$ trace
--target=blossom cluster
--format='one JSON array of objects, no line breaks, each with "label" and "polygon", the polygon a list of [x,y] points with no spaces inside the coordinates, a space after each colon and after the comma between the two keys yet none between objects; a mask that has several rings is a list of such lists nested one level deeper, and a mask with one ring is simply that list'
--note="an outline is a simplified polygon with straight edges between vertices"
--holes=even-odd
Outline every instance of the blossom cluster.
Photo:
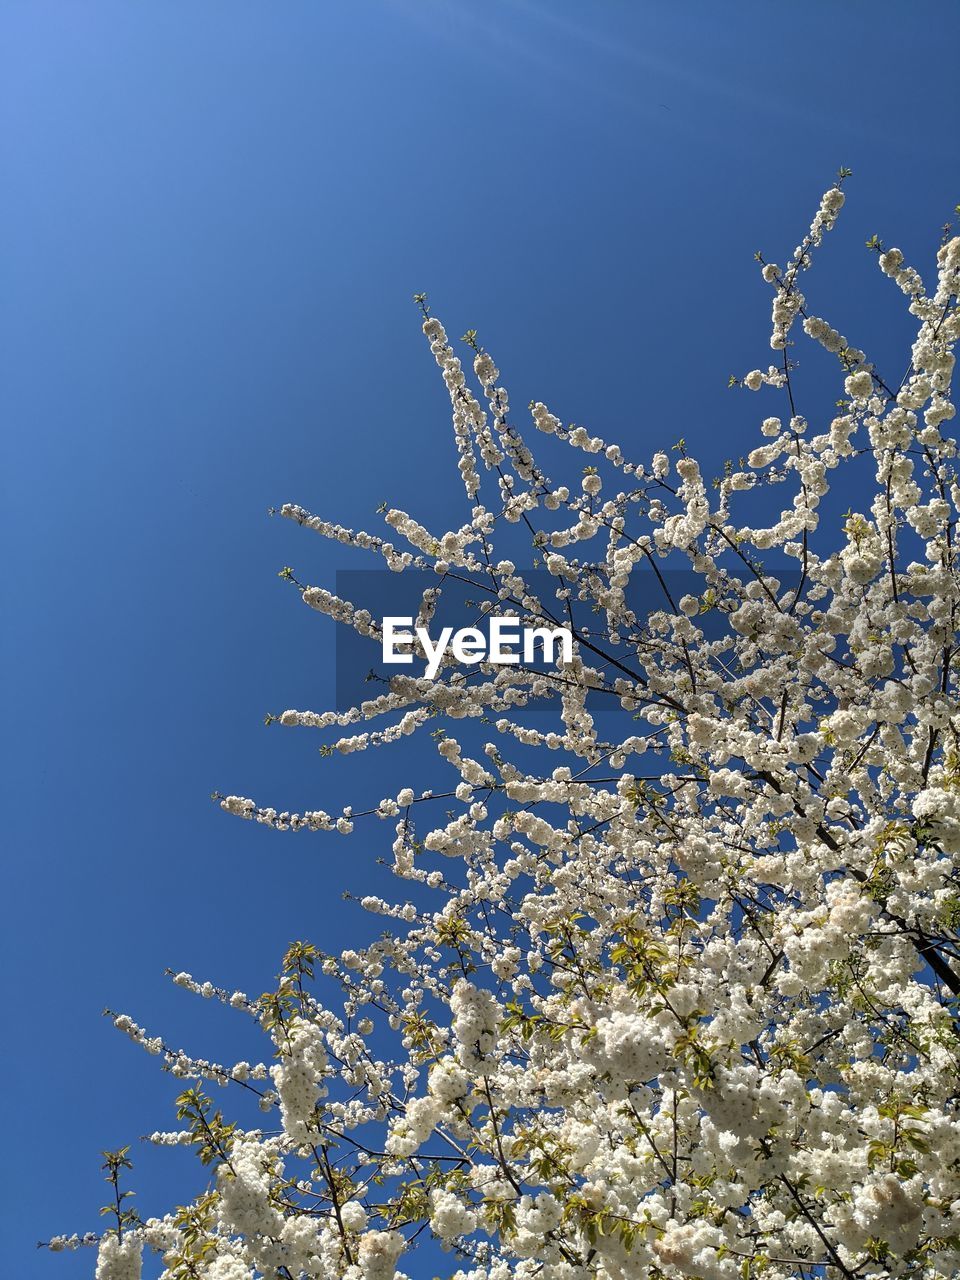
[{"label": "blossom cluster", "polygon": [[[220,798],[226,812],[279,831],[351,831],[362,817],[387,821],[397,901],[366,895],[360,906],[390,925],[374,942],[330,956],[306,941],[289,948],[275,990],[254,999],[176,974],[179,986],[248,1014],[270,1035],[275,1064],[219,1066],[171,1049],[121,1014],[116,1025],[196,1086],[180,1098],[178,1131],[153,1135],[158,1145],[193,1145],[212,1175],[204,1195],[165,1217],[119,1221],[99,1237],[98,1278],[137,1280],[142,1247],[161,1254],[165,1278],[391,1280],[437,1273],[415,1251],[431,1235],[449,1255],[449,1280],[735,1280],[739,1277],[951,1277],[960,1273],[960,590],[956,442],[946,433],[959,315],[960,237],[941,245],[931,290],[896,248],[880,254],[879,267],[900,289],[916,330],[905,376],[890,383],[829,321],[810,313],[797,285],[845,202],[839,182],[829,190],[786,268],[761,266],[774,292],[770,344],[778,362],[742,382],[778,405],[763,415],[756,448],[711,485],[682,443],[643,462],[533,402],[532,428],[589,459],[579,485],[555,485],[525,444],[493,360],[469,334],[477,389],[422,295],[423,329],[449,394],[468,517],[458,529],[433,533],[402,510],[385,513],[391,540],[344,529],[291,504],[282,513],[323,536],[385,558],[399,574],[414,566],[475,583],[478,597],[534,626],[570,626],[573,656],[548,672],[487,664],[390,679],[388,690],[349,712],[285,710],[280,725],[332,734],[327,748],[345,753],[383,749],[407,736],[432,732],[448,787],[402,790],[367,809],[284,811],[236,794]],[[791,345],[806,337],[836,366],[842,397],[828,421],[800,415]],[[374,615],[321,588],[295,583],[304,603],[375,641]],[[553,584],[546,597],[493,543],[528,532]],[[243,1128],[214,1109],[205,1086],[255,1094],[265,1128]],[[821,517],[836,484],[862,496],[839,524]],[[635,610],[632,590],[641,577],[660,592],[656,608]],[[556,710],[550,729],[524,718],[533,705]],[[673,591],[678,567],[697,588]]]}]

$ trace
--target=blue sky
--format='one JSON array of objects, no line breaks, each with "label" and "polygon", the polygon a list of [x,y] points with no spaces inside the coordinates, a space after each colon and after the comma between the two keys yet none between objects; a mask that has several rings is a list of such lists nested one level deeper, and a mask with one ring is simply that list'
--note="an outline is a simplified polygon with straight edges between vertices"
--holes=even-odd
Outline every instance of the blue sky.
[{"label": "blue sky", "polygon": [[[955,3],[669,3],[555,0],[289,0],[281,6],[242,0],[2,0],[0,26],[3,439],[5,881],[3,935],[7,1039],[3,1257],[11,1273],[68,1280],[92,1273],[92,1257],[36,1255],[36,1239],[97,1226],[99,1150],[133,1142],[140,1211],[162,1212],[197,1176],[181,1156],[139,1150],[138,1135],[173,1126],[171,1081],[99,1016],[109,1004],[200,1055],[228,1060],[257,1051],[243,1024],[169,986],[165,965],[256,993],[268,986],[287,941],[302,936],[342,947],[374,926],[340,899],[343,889],[368,890],[390,831],[379,824],[353,839],[280,835],[226,818],[208,799],[214,788],[297,809],[375,800],[409,781],[416,754],[320,760],[313,736],[262,727],[264,712],[331,704],[333,633],[276,574],[287,563],[305,580],[332,585],[334,570],[362,564],[266,511],[288,499],[354,527],[372,527],[384,498],[437,528],[464,518],[444,389],[421,334],[410,295],[424,289],[454,336],[473,326],[495,357],[518,407],[535,398],[642,457],[682,436],[711,470],[752,445],[762,400],[726,390],[727,375],[768,363],[769,296],[751,257],[758,248],[780,261],[798,241],[839,164],[854,169],[845,211],[806,285],[813,307],[900,377],[908,332],[896,290],[879,276],[863,241],[875,231],[928,271],[941,225],[957,202],[953,58],[960,27]],[[799,373],[814,407],[825,413],[837,392],[814,360]]]}]

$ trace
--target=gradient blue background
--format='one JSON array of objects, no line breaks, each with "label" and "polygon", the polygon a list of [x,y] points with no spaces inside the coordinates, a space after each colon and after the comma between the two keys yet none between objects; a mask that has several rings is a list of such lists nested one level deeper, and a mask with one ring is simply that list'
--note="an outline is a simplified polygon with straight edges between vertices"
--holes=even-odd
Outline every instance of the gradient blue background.
[{"label": "gradient blue background", "polygon": [[[237,0],[3,0],[0,10],[2,153],[0,344],[3,353],[4,1011],[3,1271],[60,1280],[92,1274],[92,1255],[38,1256],[36,1239],[97,1226],[99,1149],[133,1142],[140,1211],[159,1213],[201,1180],[189,1156],[139,1149],[138,1134],[171,1127],[174,1083],[98,1016],[104,1004],[128,1011],[175,1044],[223,1061],[257,1051],[244,1020],[171,988],[164,965],[256,993],[267,986],[288,940],[309,936],[331,949],[377,929],[339,894],[373,885],[391,831],[378,823],[353,838],[279,835],[226,817],[208,798],[214,787],[289,808],[364,804],[409,781],[417,752],[321,761],[315,736],[260,727],[265,712],[332,702],[332,626],[304,608],[276,571],[288,563],[306,580],[331,585],[335,568],[365,565],[265,510],[290,499],[354,527],[370,527],[384,498],[440,528],[464,518],[444,392],[410,298],[424,288],[454,337],[474,326],[499,362],[516,407],[534,398],[643,456],[683,435],[709,468],[753,445],[756,418],[779,407],[725,388],[727,374],[769,363],[769,295],[751,258],[756,248],[783,262],[840,163],[854,168],[847,207],[805,287],[814,307],[900,377],[909,330],[896,289],[881,278],[863,242],[875,230],[929,272],[939,228],[957,202],[954,66],[960,23],[952,2],[734,3],[292,0],[280,5]],[[836,391],[811,368],[806,389],[826,411]]]}]

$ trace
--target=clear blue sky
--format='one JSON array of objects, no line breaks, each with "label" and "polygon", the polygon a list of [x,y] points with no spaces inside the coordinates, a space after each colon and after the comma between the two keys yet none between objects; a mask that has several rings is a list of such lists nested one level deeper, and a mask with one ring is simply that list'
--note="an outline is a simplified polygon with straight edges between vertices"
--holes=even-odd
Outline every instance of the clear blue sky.
[{"label": "clear blue sky", "polygon": [[276,572],[285,563],[320,584],[357,561],[265,511],[290,499],[349,525],[370,527],[384,498],[438,527],[463,519],[445,393],[418,327],[412,292],[424,289],[454,336],[473,326],[497,359],[516,406],[541,397],[560,415],[647,454],[681,436],[713,466],[752,443],[759,399],[726,390],[726,376],[768,362],[769,295],[751,258],[757,248],[783,261],[840,163],[855,170],[843,218],[807,282],[816,310],[902,373],[904,325],[897,295],[862,246],[874,230],[928,270],[940,226],[957,201],[955,54],[960,11],[950,2],[654,3],[649,0],[288,0],[281,5],[238,0],[2,0],[0,18],[3,417],[4,963],[6,1041],[2,1260],[7,1274],[69,1280],[92,1273],[93,1257],[35,1255],[36,1239],[97,1226],[99,1149],[133,1142],[141,1212],[168,1208],[185,1159],[137,1149],[138,1134],[174,1126],[171,1081],[99,1017],[103,1005],[125,1010],[196,1054],[230,1060],[256,1051],[243,1024],[168,986],[165,965],[256,993],[268,986],[286,942],[302,935],[333,949],[375,926],[339,900],[343,888],[366,889],[390,831],[381,824],[354,838],[283,836],[227,818],[207,798],[214,788],[297,809],[373,800],[412,779],[399,754],[323,761],[313,735],[262,728],[264,712],[331,702],[333,628],[304,608]]}]

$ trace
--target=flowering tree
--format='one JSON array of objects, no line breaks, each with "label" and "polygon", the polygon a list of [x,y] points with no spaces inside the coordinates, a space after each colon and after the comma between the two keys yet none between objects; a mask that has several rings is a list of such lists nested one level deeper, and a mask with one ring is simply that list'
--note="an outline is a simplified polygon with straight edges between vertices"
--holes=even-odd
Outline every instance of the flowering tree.
[{"label": "flowering tree", "polygon": [[[843,203],[843,170],[784,268],[759,259],[773,293],[772,366],[735,381],[778,397],[782,415],[762,418],[763,443],[710,487],[682,444],[644,464],[533,403],[533,426],[591,458],[578,493],[547,478],[515,425],[493,360],[469,333],[477,393],[422,294],[423,330],[449,391],[469,518],[460,528],[435,535],[401,510],[385,511],[396,542],[331,524],[294,505],[281,513],[317,533],[382,557],[391,570],[431,570],[419,620],[430,620],[446,584],[467,581],[492,610],[573,631],[573,658],[549,670],[448,661],[433,680],[405,673],[351,712],[285,711],[279,723],[331,732],[334,751],[374,750],[411,733],[432,733],[452,782],[438,793],[406,788],[368,813],[281,812],[238,796],[217,797],[227,812],[281,831],[350,831],[363,816],[389,821],[400,900],[362,899],[390,928],[373,944],[332,957],[303,941],[288,948],[276,989],[254,1000],[177,973],[175,982],[254,1018],[272,1043],[273,1065],[221,1065],[186,1057],[121,1014],[115,1024],[192,1085],[177,1101],[181,1129],[153,1141],[193,1146],[210,1175],[207,1190],[171,1215],[143,1222],[125,1205],[126,1151],[106,1154],[114,1220],[100,1237],[58,1238],[53,1247],[97,1242],[99,1280],[134,1280],[145,1246],[161,1254],[168,1280],[325,1277],[372,1280],[443,1273],[457,1280],[906,1276],[949,1277],[960,1273],[960,754],[956,443],[943,434],[956,341],[960,237],[942,243],[932,292],[898,251],[873,242],[881,269],[903,292],[918,329],[904,378],[893,384],[807,304],[799,283]],[[799,329],[839,361],[844,393],[831,422],[813,426],[794,405],[792,335]],[[307,604],[374,641],[382,634],[375,615],[284,570]],[[552,585],[548,594],[494,550],[494,538],[511,525],[533,543]],[[838,541],[818,526],[818,508],[838,467],[864,509],[847,513]],[[211,1085],[257,1095],[264,1128],[242,1128],[211,1101]],[[641,576],[661,594],[654,610],[636,611],[630,591]],[[526,716],[533,705],[557,708],[550,729]],[[755,525],[743,522],[740,494],[755,490]],[[778,513],[769,499],[777,483],[790,495]],[[698,588],[677,594],[678,570]],[[482,500],[484,471],[497,496]]]}]

